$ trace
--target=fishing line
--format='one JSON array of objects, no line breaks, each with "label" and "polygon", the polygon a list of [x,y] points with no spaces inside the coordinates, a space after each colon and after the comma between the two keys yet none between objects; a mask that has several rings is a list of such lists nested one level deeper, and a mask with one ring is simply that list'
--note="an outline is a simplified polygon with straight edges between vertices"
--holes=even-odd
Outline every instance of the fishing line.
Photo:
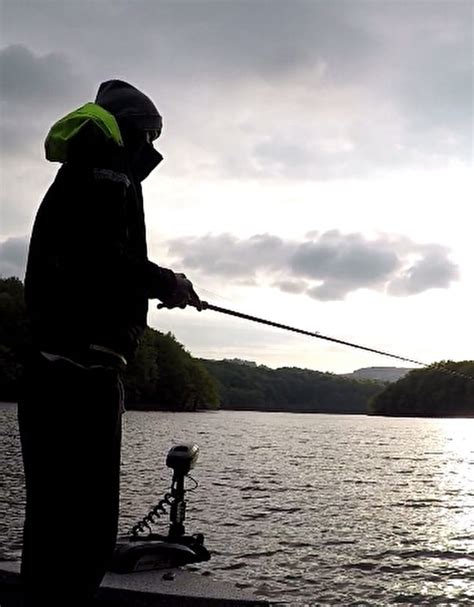
[{"label": "fishing line", "polygon": [[195,285],[195,286],[199,292],[209,293],[208,294],[219,299],[225,300],[230,302],[233,301],[231,298],[223,296],[204,288],[198,285]]},{"label": "fishing line", "polygon": [[435,363],[431,364],[414,359],[358,344],[325,335],[318,332],[313,332],[301,329],[239,312],[214,305],[205,301],[201,301],[201,310],[210,310],[224,314],[267,325],[331,342],[389,357],[425,367],[433,366],[446,373],[472,381],[474,381],[474,377],[459,372],[451,369],[442,363]]}]

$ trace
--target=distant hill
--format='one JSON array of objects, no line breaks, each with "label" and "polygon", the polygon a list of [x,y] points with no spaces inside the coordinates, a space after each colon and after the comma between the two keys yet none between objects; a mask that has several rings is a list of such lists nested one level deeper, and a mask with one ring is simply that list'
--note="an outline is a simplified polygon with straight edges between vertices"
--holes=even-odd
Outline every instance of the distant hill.
[{"label": "distant hill", "polygon": [[395,382],[402,378],[415,368],[397,367],[367,367],[358,369],[351,373],[341,374],[341,376],[349,379],[362,380],[370,380],[382,382]]},{"label": "distant hill", "polygon": [[364,380],[348,379],[335,374],[290,367],[272,369],[263,365],[254,365],[244,364],[240,361],[221,360],[221,361],[200,359],[202,363],[210,374],[217,380],[221,409],[306,412],[321,413],[354,413],[363,414],[367,413],[369,399],[383,389],[380,383]]}]

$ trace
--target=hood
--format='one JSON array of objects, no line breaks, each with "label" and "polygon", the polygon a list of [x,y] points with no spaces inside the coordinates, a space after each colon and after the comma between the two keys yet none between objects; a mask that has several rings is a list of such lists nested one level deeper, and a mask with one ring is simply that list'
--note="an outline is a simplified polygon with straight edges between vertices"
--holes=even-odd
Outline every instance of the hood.
[{"label": "hood", "polygon": [[97,104],[112,114],[120,122],[124,119],[136,128],[140,130],[154,130],[160,133],[162,129],[162,118],[154,104],[149,97],[132,85],[126,82],[119,80],[110,80],[102,83],[99,87],[95,102]]},{"label": "hood", "polygon": [[87,131],[94,134],[95,143],[111,145],[118,148],[124,145],[117,121],[113,115],[102,107],[94,103],[88,103],[75,110],[61,119],[52,126],[45,141],[45,150],[47,160],[64,163],[68,160],[74,143]]}]

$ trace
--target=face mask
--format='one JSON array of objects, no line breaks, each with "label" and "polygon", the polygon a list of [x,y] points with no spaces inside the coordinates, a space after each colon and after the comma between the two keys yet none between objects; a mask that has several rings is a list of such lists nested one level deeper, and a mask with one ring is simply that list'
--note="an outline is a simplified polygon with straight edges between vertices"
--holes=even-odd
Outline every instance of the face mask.
[{"label": "face mask", "polygon": [[141,131],[135,128],[131,128],[128,124],[121,125],[121,130],[125,145],[125,148],[129,159],[130,167],[137,179],[141,182],[154,170],[163,159],[163,156],[154,148],[152,142],[160,135],[155,131]]},{"label": "face mask", "polygon": [[158,165],[163,160],[163,156],[154,148],[152,144],[146,143],[140,150],[138,154],[135,155],[134,162],[132,162],[132,169],[140,182],[144,180]]}]

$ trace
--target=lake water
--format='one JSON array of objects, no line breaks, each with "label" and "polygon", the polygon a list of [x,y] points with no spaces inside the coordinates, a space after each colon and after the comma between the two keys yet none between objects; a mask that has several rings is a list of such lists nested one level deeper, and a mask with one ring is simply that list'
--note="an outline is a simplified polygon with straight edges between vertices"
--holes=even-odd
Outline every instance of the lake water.
[{"label": "lake water", "polygon": [[[124,418],[121,527],[124,532],[154,505],[169,486],[170,474],[163,461],[171,444],[183,441],[197,442],[201,448],[200,461],[193,473],[200,487],[189,495],[186,531],[204,533],[213,556],[210,562],[198,567],[218,579],[231,580],[285,606],[341,605],[428,604],[474,605],[474,419],[420,419],[224,411],[196,413],[128,412]],[[2,436],[0,461],[5,479],[1,508],[1,558],[18,558],[24,498],[15,405],[0,405]]]}]

